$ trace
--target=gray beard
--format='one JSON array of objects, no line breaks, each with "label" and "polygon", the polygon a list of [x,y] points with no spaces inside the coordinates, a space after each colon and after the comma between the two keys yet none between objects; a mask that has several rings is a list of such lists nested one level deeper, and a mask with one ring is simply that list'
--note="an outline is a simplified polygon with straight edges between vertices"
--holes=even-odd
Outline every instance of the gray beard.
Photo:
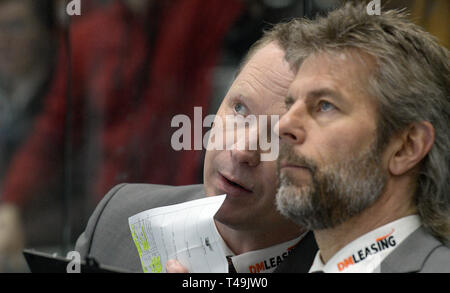
[{"label": "gray beard", "polygon": [[332,228],[359,214],[370,206],[380,197],[386,183],[386,175],[381,168],[381,154],[375,148],[376,142],[367,151],[346,161],[324,167],[320,169],[312,162],[304,158],[296,156],[288,146],[282,146],[279,158],[286,157],[292,162],[300,162],[307,165],[311,172],[312,184],[301,186],[296,185],[293,179],[286,174],[279,174],[279,184],[276,196],[276,205],[279,212],[297,224],[305,227],[310,230],[319,230]]}]

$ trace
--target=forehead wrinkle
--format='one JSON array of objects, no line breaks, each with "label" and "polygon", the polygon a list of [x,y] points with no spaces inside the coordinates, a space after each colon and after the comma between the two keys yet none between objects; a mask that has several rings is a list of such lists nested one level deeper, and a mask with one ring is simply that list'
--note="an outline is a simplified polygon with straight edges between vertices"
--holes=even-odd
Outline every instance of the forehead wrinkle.
[{"label": "forehead wrinkle", "polygon": [[[288,64],[283,57],[276,58],[274,56],[271,60],[267,60],[267,64],[264,64],[260,66],[256,66],[250,62],[249,69],[253,69],[261,73],[261,76],[265,76],[269,75],[273,77],[275,82],[280,84],[280,86],[283,82],[288,85],[293,79],[295,76],[294,72],[292,72]],[[275,66],[278,70],[274,70],[274,66],[268,66],[273,64],[277,64]],[[278,62],[283,62],[282,66],[279,66]]]},{"label": "forehead wrinkle", "polygon": [[[366,94],[365,87],[367,83],[367,78],[371,60],[367,60],[367,56],[362,56],[356,52],[349,51],[343,52],[322,52],[314,54],[305,59],[298,71],[296,75],[295,80],[291,85],[288,92],[291,97],[295,100],[301,97],[301,94],[305,94],[305,91],[309,91],[312,85],[313,89],[320,87],[328,88],[331,90],[339,92],[343,91],[347,93],[353,91],[360,94]],[[309,72],[312,67],[314,71],[313,75]],[[304,71],[307,66],[307,72]]]},{"label": "forehead wrinkle", "polygon": [[358,49],[353,49],[349,48],[341,51],[333,52],[324,52],[313,55],[311,59],[318,58],[327,62],[328,75],[333,82],[337,84],[345,84],[345,87],[361,94],[367,94],[368,81],[373,71],[376,67],[376,61],[373,56]]},{"label": "forehead wrinkle", "polygon": [[261,69],[253,65],[251,69],[244,73],[249,76],[239,81],[244,84],[251,89],[259,94],[264,94],[260,92],[267,90],[272,94],[278,96],[284,97],[291,81],[289,78],[282,75],[276,71],[272,69],[267,68]]}]

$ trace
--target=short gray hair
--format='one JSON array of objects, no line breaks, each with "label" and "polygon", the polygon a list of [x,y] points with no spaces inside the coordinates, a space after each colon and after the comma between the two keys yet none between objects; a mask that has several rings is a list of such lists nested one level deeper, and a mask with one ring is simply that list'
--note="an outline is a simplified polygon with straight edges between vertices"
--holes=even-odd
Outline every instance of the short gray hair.
[{"label": "short gray hair", "polygon": [[449,171],[450,161],[449,157],[450,135],[450,96],[449,92],[450,78],[449,51],[438,44],[437,40],[418,26],[409,21],[405,11],[395,10],[384,11],[380,16],[366,14],[366,4],[347,3],[324,17],[320,17],[315,20],[296,19],[275,26],[270,33],[274,36],[286,53],[286,58],[296,71],[306,57],[319,53],[345,52],[350,48],[371,56],[375,62],[375,68],[368,80],[367,91],[369,95],[377,99],[378,109],[378,141],[382,143],[381,147],[387,144],[392,135],[403,130],[412,123],[423,121],[429,121],[435,129],[435,139],[433,147],[422,161],[414,199],[424,226],[434,235],[444,242],[449,242],[450,234],[450,180]]}]

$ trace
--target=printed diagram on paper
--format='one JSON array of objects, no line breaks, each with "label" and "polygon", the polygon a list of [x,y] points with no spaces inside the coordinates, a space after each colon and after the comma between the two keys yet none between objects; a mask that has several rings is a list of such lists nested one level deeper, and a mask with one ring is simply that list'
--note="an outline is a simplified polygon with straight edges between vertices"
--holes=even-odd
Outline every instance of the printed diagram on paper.
[{"label": "printed diagram on paper", "polygon": [[180,262],[192,273],[201,272],[224,273],[228,271],[228,265],[220,241],[220,237],[216,229],[213,217],[224,201],[226,195],[208,197],[179,204],[144,211],[129,218],[129,223],[131,234],[138,251],[144,272],[153,273],[165,272],[165,265],[168,259],[176,259]]}]

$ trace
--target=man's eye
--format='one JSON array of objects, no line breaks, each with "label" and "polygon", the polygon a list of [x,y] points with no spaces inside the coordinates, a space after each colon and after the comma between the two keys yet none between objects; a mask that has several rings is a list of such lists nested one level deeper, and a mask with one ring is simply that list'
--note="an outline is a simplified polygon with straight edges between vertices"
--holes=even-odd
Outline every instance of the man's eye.
[{"label": "man's eye", "polygon": [[289,96],[285,98],[285,106],[286,110],[289,110],[290,108],[294,103],[295,102],[293,98]]},{"label": "man's eye", "polygon": [[244,115],[242,116],[248,115],[248,109],[244,105],[240,103],[236,103],[234,106],[234,110],[237,114]]},{"label": "man's eye", "polygon": [[332,104],[326,101],[320,101],[318,105],[318,112],[327,112],[336,109],[336,107]]}]

